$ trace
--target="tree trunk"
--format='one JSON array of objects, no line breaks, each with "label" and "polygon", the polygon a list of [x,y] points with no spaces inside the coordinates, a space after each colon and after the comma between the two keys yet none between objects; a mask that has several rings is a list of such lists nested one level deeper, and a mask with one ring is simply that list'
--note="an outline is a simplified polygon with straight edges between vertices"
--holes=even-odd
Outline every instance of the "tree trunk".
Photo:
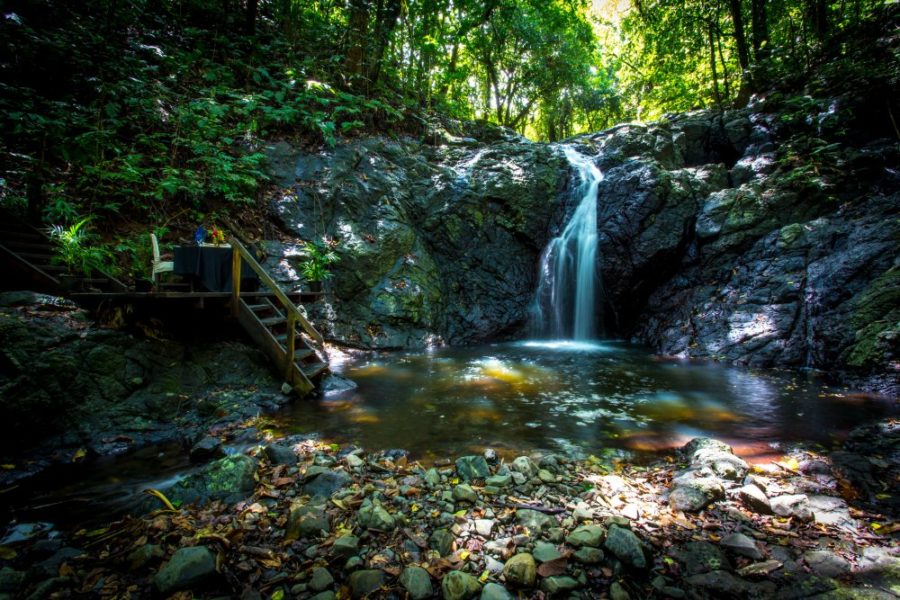
[{"label": "tree trunk", "polygon": [[712,79],[714,97],[717,105],[722,105],[722,100],[718,86],[718,82],[716,58],[715,26],[713,22],[708,22],[708,39],[709,43]]},{"label": "tree trunk", "polygon": [[249,36],[254,36],[256,29],[256,23],[258,12],[258,6],[259,0],[247,0],[245,11],[245,34]]},{"label": "tree trunk", "polygon": [[345,77],[351,88],[357,91],[363,90],[365,86],[364,75],[367,41],[369,14],[369,0],[350,0],[350,13],[348,25],[348,45],[345,60]]},{"label": "tree trunk", "polygon": [[758,62],[766,58],[769,52],[768,47],[769,36],[767,18],[766,0],[752,0],[751,5],[752,41],[755,60]]},{"label": "tree trunk", "polygon": [[808,19],[816,37],[821,42],[827,38],[829,31],[829,26],[827,10],[827,0],[807,0]]},{"label": "tree trunk", "polygon": [[742,13],[742,4],[741,0],[730,0],[730,12],[734,28],[734,36],[737,47],[739,61],[742,71],[747,71],[750,66],[750,60]]},{"label": "tree trunk", "polygon": [[374,47],[367,60],[367,72],[369,87],[374,87],[379,79],[385,53],[402,8],[401,0],[379,0],[376,15],[376,21],[374,35]]}]

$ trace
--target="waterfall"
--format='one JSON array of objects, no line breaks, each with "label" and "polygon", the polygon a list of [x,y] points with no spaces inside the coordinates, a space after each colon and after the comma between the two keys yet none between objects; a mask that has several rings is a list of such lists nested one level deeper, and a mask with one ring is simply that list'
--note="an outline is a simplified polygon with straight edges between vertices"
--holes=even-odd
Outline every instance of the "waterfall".
[{"label": "waterfall", "polygon": [[535,331],[540,336],[558,339],[567,338],[578,340],[592,340],[596,334],[596,305],[595,296],[599,292],[600,284],[597,272],[597,189],[603,175],[590,158],[579,153],[571,147],[564,147],[563,151],[570,164],[577,172],[581,182],[576,192],[581,198],[575,211],[561,234],[549,242],[541,256],[538,285],[533,312]]}]

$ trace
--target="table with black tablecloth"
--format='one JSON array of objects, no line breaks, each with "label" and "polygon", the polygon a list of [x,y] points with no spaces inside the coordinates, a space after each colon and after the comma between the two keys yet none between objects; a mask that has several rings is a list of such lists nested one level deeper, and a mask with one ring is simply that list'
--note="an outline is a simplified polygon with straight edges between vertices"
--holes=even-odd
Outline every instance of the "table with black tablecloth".
[{"label": "table with black tablecloth", "polygon": [[[210,245],[191,245],[174,247],[174,274],[193,278],[203,286],[207,291],[216,292],[232,292],[232,263],[233,251],[231,246],[225,245],[220,246]],[[258,284],[258,277],[254,270],[243,260],[241,266],[242,289],[245,281],[255,289]]]}]

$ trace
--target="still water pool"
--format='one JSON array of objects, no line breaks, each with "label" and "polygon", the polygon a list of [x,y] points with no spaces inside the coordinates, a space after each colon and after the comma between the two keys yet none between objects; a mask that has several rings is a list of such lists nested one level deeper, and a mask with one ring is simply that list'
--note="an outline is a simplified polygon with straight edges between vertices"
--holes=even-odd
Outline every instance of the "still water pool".
[{"label": "still water pool", "polygon": [[719,365],[661,359],[642,348],[620,342],[595,343],[528,341],[475,347],[438,349],[429,352],[367,355],[334,365],[335,370],[359,385],[353,390],[327,396],[318,402],[300,402],[276,419],[278,428],[293,433],[316,433],[340,443],[354,443],[369,449],[405,448],[419,458],[481,451],[486,447],[513,452],[533,450],[593,453],[605,448],[652,450],[678,445],[690,438],[707,434],[745,448],[745,453],[772,451],[782,443],[801,440],[825,443],[863,421],[884,414],[886,405],[824,384],[819,376],[808,373],[761,372]]}]

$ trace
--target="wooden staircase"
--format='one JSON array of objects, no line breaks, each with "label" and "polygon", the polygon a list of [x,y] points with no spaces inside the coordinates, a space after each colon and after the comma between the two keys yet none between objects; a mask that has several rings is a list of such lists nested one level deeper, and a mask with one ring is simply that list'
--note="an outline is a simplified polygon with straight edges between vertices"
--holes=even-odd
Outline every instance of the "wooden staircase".
[{"label": "wooden staircase", "polygon": [[[9,283],[15,283],[36,291],[54,294],[64,294],[70,291],[67,267],[53,263],[54,250],[53,244],[44,232],[14,218],[4,214],[0,223],[0,260],[9,267],[15,277],[9,278]],[[127,290],[127,286],[110,275],[96,271],[88,277],[79,277],[73,282],[84,288],[97,290],[101,292],[122,292]]]},{"label": "wooden staircase", "polygon": [[[316,380],[329,370],[322,348],[324,341],[322,337],[288,296],[238,240],[232,238],[230,242],[233,249],[232,312],[253,340],[261,347],[275,364],[287,383],[302,397],[316,389]],[[262,285],[270,289],[274,296],[241,297],[240,284],[241,261],[246,261],[259,277]]]}]

